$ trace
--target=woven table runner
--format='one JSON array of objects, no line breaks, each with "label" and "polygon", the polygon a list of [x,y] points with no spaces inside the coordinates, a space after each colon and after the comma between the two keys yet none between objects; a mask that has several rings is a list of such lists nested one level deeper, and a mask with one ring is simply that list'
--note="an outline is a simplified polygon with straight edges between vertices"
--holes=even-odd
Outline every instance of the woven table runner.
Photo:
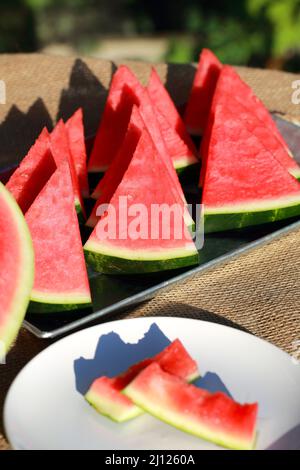
[{"label": "woven table runner", "polygon": [[[153,299],[113,318],[130,318],[142,316],[175,316],[195,318],[220,323],[244,330],[272,342],[291,354],[295,352],[296,342],[300,337],[300,229],[288,234],[248,253],[159,294]],[[107,61],[88,58],[75,59],[34,54],[30,55],[0,55],[0,80],[4,80],[6,85],[6,104],[0,104],[0,166],[21,160],[44,125],[51,127],[58,117],[68,118],[80,105],[84,108],[86,134],[91,136],[95,133],[112,74],[117,65]],[[289,73],[236,67],[244,80],[252,86],[255,92],[264,102],[269,110],[293,120],[300,120],[300,106],[292,103],[292,82],[300,77]],[[40,351],[49,345],[49,341],[39,340],[23,329],[20,334],[17,343],[8,356],[6,365],[0,365],[0,451],[10,448],[4,436],[2,413],[5,396],[12,381],[23,366]],[[196,68],[192,65],[172,65],[160,64],[157,68],[177,104],[184,105]],[[145,84],[151,68],[149,64],[130,62],[131,67]]]}]

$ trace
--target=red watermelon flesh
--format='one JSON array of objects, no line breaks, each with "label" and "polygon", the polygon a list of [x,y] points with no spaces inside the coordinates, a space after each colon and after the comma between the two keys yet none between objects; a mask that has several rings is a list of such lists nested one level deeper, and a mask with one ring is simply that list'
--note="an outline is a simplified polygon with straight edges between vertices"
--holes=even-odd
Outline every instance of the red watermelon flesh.
[{"label": "red watermelon flesh", "polygon": [[213,96],[218,78],[222,68],[222,65],[214,54],[208,49],[203,49],[200,55],[198,66],[195,75],[194,80],[184,115],[184,122],[189,132],[194,135],[202,135],[205,129],[208,119]]},{"label": "red watermelon flesh", "polygon": [[300,184],[281,164],[253,133],[249,131],[247,123],[236,114],[233,101],[228,98],[227,103],[217,105],[215,111],[207,157],[202,201],[204,205],[205,222],[207,231],[214,231],[240,227],[277,220],[296,215],[300,213]]},{"label": "red watermelon flesh", "polygon": [[113,195],[116,189],[120,183],[125,172],[133,155],[141,135],[141,130],[143,125],[141,117],[137,107],[134,106],[125,138],[119,151],[104,176],[99,183],[97,191],[100,195],[86,224],[86,225],[93,228],[97,224],[98,218],[96,214],[98,206],[101,204],[108,203]]},{"label": "red watermelon flesh", "polygon": [[[110,201],[112,209],[110,213],[114,218],[116,225],[109,225],[110,220],[109,211],[101,217],[84,248],[88,262],[97,271],[106,273],[151,272],[194,264],[198,263],[198,253],[185,224],[185,214],[183,202],[178,203],[177,194],[173,187],[173,183],[162,159],[154,145],[148,131],[145,127],[133,156],[120,184]],[[168,226],[163,226],[161,218],[151,218],[152,206],[164,204],[170,209],[175,204],[176,216],[168,219]],[[131,223],[136,220],[130,213],[132,209],[134,214],[137,203],[147,211],[143,218],[143,211],[137,229],[137,236],[128,231],[132,228]],[[123,211],[126,204],[128,209],[124,215]],[[168,229],[168,236],[162,231]],[[143,235],[139,236],[138,231],[142,231]],[[180,230],[182,236],[178,235]],[[151,235],[155,232],[155,236]]]},{"label": "red watermelon flesh", "polygon": [[258,407],[257,403],[249,404],[240,404],[221,392],[213,393],[187,383],[180,378],[165,371],[156,363],[152,363],[139,374],[125,389],[123,393],[128,397],[138,406],[159,419],[179,429],[222,446],[234,449],[247,450],[253,449],[255,444]]},{"label": "red watermelon flesh", "polygon": [[136,96],[127,89],[124,93],[124,86],[130,84],[134,79],[133,88],[142,86],[126,66],[120,66],[113,77],[105,107],[96,136],[94,144],[88,164],[88,172],[105,172],[118,152],[124,138],[130,117],[133,105],[139,103]]},{"label": "red watermelon flesh", "polygon": [[67,162],[69,166],[70,170],[73,187],[73,192],[75,204],[76,212],[83,215],[85,218],[85,211],[80,189],[78,176],[77,175],[73,158],[70,151],[68,135],[65,125],[61,119],[55,127],[51,134],[50,139],[50,146],[52,154],[58,168],[62,163]]},{"label": "red watermelon flesh", "polygon": [[0,360],[2,360],[16,337],[25,315],[28,304],[33,283],[34,269],[34,256],[30,234],[22,212],[13,197],[7,189],[0,182],[0,269],[1,273],[0,280],[0,297],[1,301],[0,318]]},{"label": "red watermelon flesh", "polygon": [[162,369],[183,379],[189,381],[195,380],[199,375],[197,363],[190,356],[180,341],[177,339],[167,347],[163,351],[152,358],[148,358],[132,366],[128,370],[114,378],[109,378],[104,376],[99,378],[94,381],[86,395],[87,401],[101,413],[118,422],[124,422],[144,412],[139,408],[128,398],[124,396],[121,392],[145,367],[154,362],[158,363]]},{"label": "red watermelon flesh", "polygon": [[176,169],[195,163],[198,161],[196,157],[197,153],[194,143],[189,135],[183,122],[171,98],[154,68],[153,67],[147,89],[153,104],[156,109],[158,118],[167,147],[169,152],[172,157],[174,165]]},{"label": "red watermelon flesh", "polygon": [[[141,94],[142,102],[138,109],[134,105],[131,120],[135,130],[133,134],[131,129],[120,151],[115,159],[114,165],[107,171],[108,175],[107,179],[101,180],[93,195],[100,194],[89,219],[87,225],[94,228],[98,220],[96,213],[98,206],[109,202],[121,179],[129,163],[136,145],[137,145],[137,135],[136,130],[139,129],[139,136],[146,125],[153,141],[156,145],[157,150],[162,157],[162,163],[173,182],[172,191],[176,199],[177,203],[181,205],[186,203],[182,189],[175,170],[166,149],[154,111],[148,93],[144,90]],[[188,226],[192,226],[193,220],[185,207],[185,220]]]},{"label": "red watermelon flesh", "polygon": [[74,205],[74,194],[69,165],[67,162],[62,162],[33,203],[26,214],[26,218],[32,237],[35,255],[35,278],[34,285],[31,295],[31,301],[30,310],[37,313],[68,310],[84,306],[91,302],[91,298],[78,221]]},{"label": "red watermelon flesh", "polygon": [[[262,119],[260,111],[256,112],[254,101],[250,98],[250,106],[247,99],[243,100],[243,95],[237,93],[232,95],[232,88],[228,88],[228,84],[231,79],[232,74],[237,75],[230,67],[225,66],[220,75],[215,92],[208,124],[201,144],[202,166],[200,177],[200,185],[203,184],[208,147],[210,139],[211,129],[214,118],[213,116],[215,107],[219,104],[225,103],[230,103],[230,105],[240,119],[243,120],[245,127],[259,139],[266,149],[273,153],[274,157],[294,176],[300,176],[300,168],[297,163],[290,155],[275,134],[270,128],[268,123],[270,116],[268,112],[268,120]],[[260,104],[258,110],[264,105]],[[239,76],[236,80],[240,81]],[[235,88],[238,90],[238,86]],[[242,94],[242,86],[241,91]]]},{"label": "red watermelon flesh", "polygon": [[280,133],[269,112],[264,105],[254,93],[252,89],[242,80],[232,67],[228,66],[224,66],[222,73],[222,87],[230,93],[233,89],[235,99],[241,102],[244,106],[253,111],[256,115],[264,124],[272,132],[286,152],[291,155],[287,145]]},{"label": "red watermelon flesh", "polygon": [[34,200],[56,169],[56,165],[51,153],[49,143],[49,133],[45,127],[36,141],[18,167],[12,175],[6,185],[7,188],[14,197],[24,214],[27,211]]},{"label": "red watermelon flesh", "polygon": [[79,108],[69,119],[66,123],[66,127],[68,135],[69,141],[69,146],[71,154],[72,155],[78,179],[82,197],[87,199],[89,196],[89,188],[87,172],[87,160],[85,140],[84,131],[83,119],[83,115],[82,108]]}]

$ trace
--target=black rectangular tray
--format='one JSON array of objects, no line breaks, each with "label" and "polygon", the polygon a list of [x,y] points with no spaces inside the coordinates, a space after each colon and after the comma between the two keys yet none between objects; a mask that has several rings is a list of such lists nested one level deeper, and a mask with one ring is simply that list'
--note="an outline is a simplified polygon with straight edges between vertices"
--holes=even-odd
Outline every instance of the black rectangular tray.
[{"label": "black rectangular tray", "polygon": [[[298,218],[245,229],[206,235],[204,245],[200,253],[200,261],[198,266],[174,271],[146,275],[126,276],[108,276],[89,271],[89,275],[93,300],[93,307],[89,310],[61,314],[43,315],[27,314],[24,324],[25,328],[40,338],[53,338],[92,323],[99,322],[120,311],[154,297],[157,292],[169,288],[177,283],[185,281],[199,273],[203,272],[242,254],[273,239],[294,230],[300,227],[300,220]],[[290,147],[296,159],[300,162],[300,128],[295,125],[281,119],[273,117]],[[7,177],[9,169],[2,169],[2,180]]]}]

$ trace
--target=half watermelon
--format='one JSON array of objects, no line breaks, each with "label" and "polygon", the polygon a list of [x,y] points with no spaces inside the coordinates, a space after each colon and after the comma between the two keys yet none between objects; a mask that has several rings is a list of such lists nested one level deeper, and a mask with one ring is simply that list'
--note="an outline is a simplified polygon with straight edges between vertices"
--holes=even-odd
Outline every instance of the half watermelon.
[{"label": "half watermelon", "polygon": [[167,149],[172,158],[175,169],[179,172],[189,166],[199,162],[196,149],[194,144],[186,129],[186,128],[172,100],[154,68],[152,69],[147,89],[153,104],[157,113],[157,117],[161,128],[163,137],[166,143]]},{"label": "half watermelon", "polygon": [[66,127],[68,135],[70,151],[73,159],[79,183],[81,194],[83,198],[89,198],[89,188],[87,172],[87,158],[85,141],[83,119],[83,115],[82,108],[79,108],[69,119],[66,123]]},{"label": "half watermelon", "polygon": [[34,254],[30,234],[22,212],[12,196],[6,188],[0,183],[0,268],[1,273],[0,280],[0,296],[1,300],[0,321],[0,359],[3,359],[8,350],[15,339],[20,328],[29,302],[34,276]]},{"label": "half watermelon", "polygon": [[51,134],[50,139],[50,148],[57,167],[58,167],[63,163],[67,162],[69,166],[72,180],[74,200],[76,211],[78,215],[78,219],[82,222],[86,218],[84,206],[81,194],[78,176],[76,170],[73,158],[70,151],[68,134],[64,123],[61,119],[55,127]]},{"label": "half watermelon", "polygon": [[[160,155],[154,145],[148,131],[145,126],[129,165],[118,187],[110,201],[107,209],[103,214],[85,246],[86,257],[89,264],[97,271],[108,273],[131,273],[152,272],[177,268],[197,264],[198,260],[198,253],[187,228],[185,222],[185,206],[182,200],[178,201],[177,194],[173,187],[173,182]],[[161,207],[165,210],[165,218],[153,210],[159,211]],[[164,181],[163,187],[159,181]]]},{"label": "half watermelon", "polygon": [[85,397],[88,402],[100,413],[118,422],[122,422],[127,421],[143,413],[143,410],[138,407],[128,398],[120,392],[146,367],[153,362],[158,363],[162,369],[187,381],[194,381],[199,375],[197,363],[193,360],[184,347],[181,342],[177,339],[168,346],[160,353],[152,358],[148,358],[132,366],[126,371],[114,378],[109,378],[104,376],[97,379],[93,382]]},{"label": "half watermelon", "polygon": [[56,165],[54,160],[50,151],[49,134],[45,127],[36,141],[18,167],[12,175],[6,185],[7,188],[14,197],[24,214],[27,211],[34,200],[56,169]]},{"label": "half watermelon", "polygon": [[279,220],[300,215],[300,184],[281,164],[248,127],[247,119],[241,119],[235,112],[234,99],[228,95],[227,102],[216,106],[206,161],[202,202],[204,206],[205,232],[213,232],[238,228]]},{"label": "half watermelon", "polygon": [[142,409],[163,421],[181,430],[228,448],[243,450],[252,450],[255,444],[258,404],[239,404],[221,392],[211,393],[186,382],[180,378],[165,371],[156,363],[152,363],[141,372],[125,389],[123,393]]},{"label": "half watermelon", "polygon": [[222,65],[214,54],[208,49],[203,49],[200,55],[199,62],[190,94],[186,107],[184,115],[184,122],[189,132],[193,135],[202,135],[207,124],[211,105],[217,81],[222,68]]},{"label": "half watermelon", "polygon": [[91,297],[78,222],[74,205],[74,193],[68,162],[63,162],[48,181],[26,214],[26,218],[32,237],[35,255],[35,278],[34,285],[31,295],[30,312],[37,313],[57,312],[87,307],[91,304]]}]

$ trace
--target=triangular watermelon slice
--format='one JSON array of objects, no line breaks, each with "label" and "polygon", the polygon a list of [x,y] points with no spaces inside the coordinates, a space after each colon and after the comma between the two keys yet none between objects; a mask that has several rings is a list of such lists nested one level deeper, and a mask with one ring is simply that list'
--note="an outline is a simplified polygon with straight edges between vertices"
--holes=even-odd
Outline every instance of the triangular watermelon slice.
[{"label": "triangular watermelon slice", "polygon": [[35,278],[34,285],[31,295],[30,311],[36,313],[56,312],[87,307],[91,302],[91,297],[78,222],[74,205],[74,193],[68,162],[62,162],[31,206],[26,214],[26,218],[32,237],[35,255]]},{"label": "triangular watermelon slice", "polygon": [[36,141],[18,167],[12,175],[6,185],[7,188],[14,197],[24,214],[27,211],[34,200],[56,169],[56,165],[54,160],[50,151],[49,138],[49,133],[45,127]]},{"label": "triangular watermelon slice", "polygon": [[190,94],[186,107],[184,115],[184,121],[189,132],[193,135],[202,135],[205,130],[209,115],[212,100],[218,78],[222,68],[222,65],[215,55],[208,49],[203,49],[200,55],[199,62]]},{"label": "triangular watermelon slice", "polygon": [[72,182],[73,186],[73,190],[75,206],[78,217],[80,221],[86,218],[85,211],[80,189],[78,176],[77,175],[73,158],[70,151],[68,135],[64,122],[60,120],[55,127],[50,136],[50,148],[57,167],[59,167],[62,163],[67,162],[70,168]]},{"label": "triangular watermelon slice", "polygon": [[[121,145],[125,135],[132,110],[133,104],[139,104],[136,95],[128,92],[128,89],[124,94],[124,86],[132,81],[133,75],[127,67],[121,65],[114,75],[111,83],[108,96],[92,150],[88,165],[88,171],[91,173],[101,173],[105,172],[113,160]],[[141,84],[136,80],[138,86],[142,88]]]},{"label": "triangular watermelon slice", "polygon": [[87,172],[87,160],[85,140],[84,131],[83,119],[83,115],[82,108],[79,108],[69,119],[66,123],[66,127],[68,134],[70,151],[75,165],[76,172],[78,177],[81,194],[83,198],[89,198],[89,188]]},{"label": "triangular watermelon slice", "polygon": [[[272,135],[272,140],[273,142],[271,150],[273,150],[276,146],[276,156],[292,175],[299,179],[300,179],[300,168],[296,161],[294,160],[288,147],[277,127],[269,112],[264,105],[254,93],[252,89],[243,81],[232,67],[228,66],[224,66],[221,73],[217,86],[212,108],[214,107],[214,102],[218,103],[219,98],[225,93],[232,94],[232,90],[234,90],[234,98],[255,115],[268,130]],[[275,142],[274,139],[276,139],[277,143]]]},{"label": "triangular watermelon slice", "polygon": [[289,174],[273,155],[249,129],[244,119],[240,118],[235,112],[234,102],[228,94],[227,103],[217,105],[215,111],[207,157],[202,200],[204,208],[205,232],[212,232],[245,227],[292,217],[300,214],[300,184],[294,177]]},{"label": "triangular watermelon slice", "polygon": [[[110,206],[100,219],[84,248],[88,263],[97,271],[113,274],[151,272],[166,270],[197,264],[198,260],[198,252],[186,227],[184,219],[184,208],[183,203],[179,204],[172,190],[173,183],[162,159],[154,145],[148,131],[145,127],[129,165],[114,195],[110,201]],[[175,216],[166,218],[154,216],[152,212],[162,206],[167,211],[175,207]]]},{"label": "triangular watermelon slice", "polygon": [[[141,91],[141,103],[138,109],[134,104],[126,136],[120,150],[103,178],[92,195],[99,195],[97,202],[87,223],[88,226],[95,227],[98,220],[96,213],[97,209],[100,204],[108,203],[121,180],[129,164],[141,133],[146,125],[151,137],[156,146],[158,152],[162,158],[162,162],[165,168],[173,182],[172,191],[178,204],[186,204],[185,198],[177,175],[165,146],[155,114],[147,90]],[[194,223],[186,207],[184,209],[184,215],[187,226],[193,229]]]},{"label": "triangular watermelon slice", "polygon": [[1,273],[0,280],[0,297],[1,301],[0,318],[0,361],[4,358],[8,350],[15,339],[23,321],[27,308],[33,283],[34,271],[34,256],[31,238],[28,228],[23,215],[21,211],[13,197],[0,182],[0,269]]},{"label": "triangular watermelon slice", "polygon": [[[216,106],[223,103],[226,107],[226,103],[230,102],[232,107],[237,116],[243,121],[249,132],[253,133],[261,142],[264,147],[271,152],[274,156],[286,169],[290,173],[294,176],[300,176],[300,168],[297,163],[290,155],[287,151],[286,146],[282,144],[281,140],[277,138],[278,131],[274,132],[273,129],[274,123],[268,111],[264,108],[263,104],[257,101],[250,88],[245,84],[239,84],[241,81],[235,71],[229,66],[224,66],[220,75],[216,88],[213,100],[208,124],[201,143],[202,166],[200,178],[200,186],[203,184],[207,155],[211,132],[212,125],[214,120],[214,111]],[[233,80],[234,83],[230,88],[229,85]],[[234,87],[235,95],[231,94]],[[266,114],[266,118],[261,117]]]},{"label": "triangular watermelon slice", "polygon": [[175,169],[179,171],[193,164],[198,163],[197,152],[194,144],[186,129],[186,128],[171,98],[154,68],[152,69],[147,89],[157,113],[158,120],[162,130],[162,134],[166,143],[167,149],[172,158]]}]

